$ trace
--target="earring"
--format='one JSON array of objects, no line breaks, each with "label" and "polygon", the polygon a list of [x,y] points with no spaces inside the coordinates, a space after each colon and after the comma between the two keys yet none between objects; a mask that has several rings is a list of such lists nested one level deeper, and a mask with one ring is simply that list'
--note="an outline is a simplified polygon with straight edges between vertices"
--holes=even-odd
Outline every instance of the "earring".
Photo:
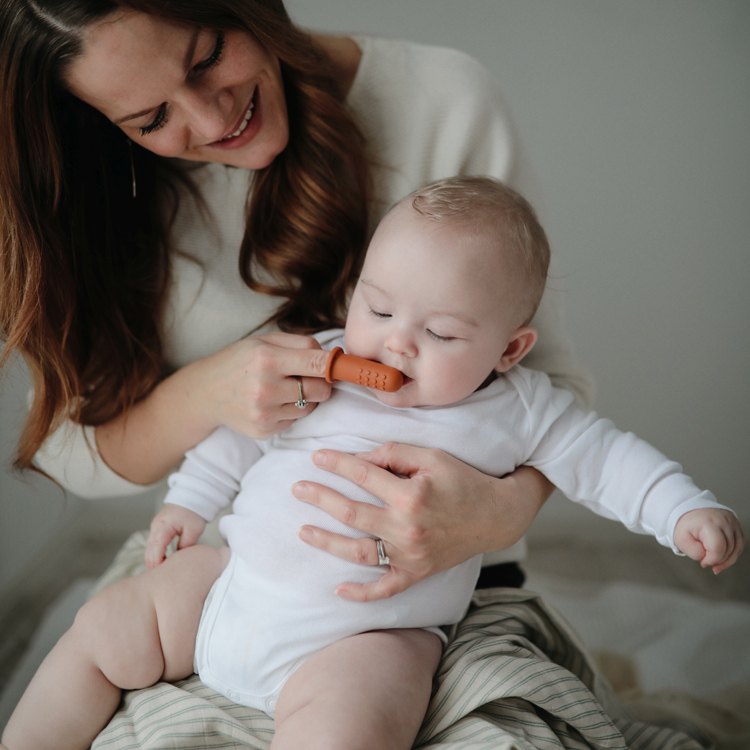
[{"label": "earring", "polygon": [[129,138],[128,140],[129,156],[131,172],[132,184],[132,195],[135,200],[136,197],[136,180],[134,164],[133,156],[132,151],[132,143]]}]

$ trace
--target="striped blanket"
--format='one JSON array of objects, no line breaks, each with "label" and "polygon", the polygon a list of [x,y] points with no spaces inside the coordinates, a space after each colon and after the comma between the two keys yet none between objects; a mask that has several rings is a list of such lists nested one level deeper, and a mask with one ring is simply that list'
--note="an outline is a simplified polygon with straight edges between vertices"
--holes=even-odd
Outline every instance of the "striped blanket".
[{"label": "striped blanket", "polygon": [[[426,750],[621,750],[700,750],[704,746],[686,735],[667,728],[647,725],[629,716],[568,624],[536,594],[527,590],[495,589],[476,592],[466,618],[454,628],[435,679],[432,699],[414,748]],[[196,675],[174,684],[160,683],[148,689],[126,693],[115,717],[92,745],[92,750],[202,750],[207,748],[268,750],[273,734],[273,721],[261,712],[234,704],[205,686]],[[145,535],[139,533],[130,539],[98,587],[142,570]]]}]

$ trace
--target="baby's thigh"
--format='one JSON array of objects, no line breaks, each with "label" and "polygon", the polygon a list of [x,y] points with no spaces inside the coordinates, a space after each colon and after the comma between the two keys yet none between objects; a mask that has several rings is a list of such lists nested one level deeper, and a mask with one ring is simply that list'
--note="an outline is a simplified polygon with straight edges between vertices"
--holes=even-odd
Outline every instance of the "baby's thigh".
[{"label": "baby's thigh", "polygon": [[226,546],[218,549],[206,546],[194,546],[175,553],[153,571],[154,575],[150,582],[157,620],[162,651],[165,665],[163,679],[170,682],[192,674],[196,637],[204,603],[213,584],[221,574],[229,561],[230,551]]},{"label": "baby's thigh", "polygon": [[97,665],[112,683],[121,688],[130,689],[145,687],[159,680],[173,681],[187,676],[193,672],[193,659],[196,636],[204,601],[212,585],[226,565],[229,555],[229,549],[218,550],[208,547],[190,547],[171,556],[157,568],[114,584],[101,592],[83,607],[76,618],[74,629],[79,640],[87,643]]},{"label": "baby's thigh", "polygon": [[298,747],[359,750],[388,748],[392,750],[411,748],[420,727],[430,699],[433,678],[442,652],[442,644],[435,634],[419,629],[396,629],[368,632],[344,639],[320,651],[306,662],[294,673],[281,691],[275,713],[276,735],[272,746],[273,750]]}]

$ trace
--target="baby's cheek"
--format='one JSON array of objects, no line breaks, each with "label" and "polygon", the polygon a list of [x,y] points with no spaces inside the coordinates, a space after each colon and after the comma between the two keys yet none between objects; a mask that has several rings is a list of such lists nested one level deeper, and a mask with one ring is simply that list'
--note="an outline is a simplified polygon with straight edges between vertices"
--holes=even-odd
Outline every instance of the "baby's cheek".
[{"label": "baby's cheek", "polygon": [[424,376],[419,384],[424,396],[430,399],[430,403],[437,405],[445,405],[455,403],[462,400],[471,394],[478,387],[475,383],[476,378],[464,367],[457,366],[453,361],[449,360],[443,363],[436,363],[432,368],[432,372]]}]

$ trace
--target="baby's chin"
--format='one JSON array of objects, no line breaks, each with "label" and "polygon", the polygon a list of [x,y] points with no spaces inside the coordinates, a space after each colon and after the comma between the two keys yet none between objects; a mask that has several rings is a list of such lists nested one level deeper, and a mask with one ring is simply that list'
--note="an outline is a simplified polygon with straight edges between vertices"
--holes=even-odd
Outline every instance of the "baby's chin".
[{"label": "baby's chin", "polygon": [[[441,407],[459,403],[473,394],[477,389],[457,389],[442,390],[438,388],[425,392],[414,379],[405,376],[404,383],[398,391],[391,392],[372,390],[376,397],[380,402],[388,406],[396,408]],[[479,388],[484,387],[484,382]]]},{"label": "baby's chin", "polygon": [[426,394],[421,391],[416,381],[410,378],[405,377],[404,383],[398,391],[392,392],[388,392],[377,390],[373,391],[379,401],[388,406],[396,408],[412,408],[436,406],[443,406],[453,402],[450,400],[441,400],[434,395]]},{"label": "baby's chin", "polygon": [[415,382],[412,378],[404,377],[404,383],[398,391],[393,392],[389,392],[378,390],[372,390],[376,397],[380,402],[386,405],[397,408],[409,408],[429,405],[420,398],[420,394]]}]

